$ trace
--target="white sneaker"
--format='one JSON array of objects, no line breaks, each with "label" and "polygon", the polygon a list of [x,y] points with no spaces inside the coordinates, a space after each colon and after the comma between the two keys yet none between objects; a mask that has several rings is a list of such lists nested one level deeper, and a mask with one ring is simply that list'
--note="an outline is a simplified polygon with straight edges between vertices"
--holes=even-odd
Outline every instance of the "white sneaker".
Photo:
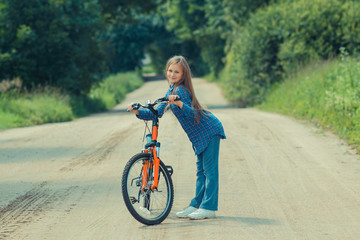
[{"label": "white sneaker", "polygon": [[201,209],[199,209],[192,213],[188,215],[189,218],[193,220],[208,219],[214,218],[216,217],[215,212],[215,211],[203,209],[199,208]]},{"label": "white sneaker", "polygon": [[148,209],[141,206],[140,205],[140,210],[145,213],[149,215],[151,215],[151,213]]},{"label": "white sneaker", "polygon": [[196,211],[197,209],[197,208],[190,206],[187,207],[182,211],[176,213],[176,216],[180,218],[187,218],[189,214],[190,214]]}]

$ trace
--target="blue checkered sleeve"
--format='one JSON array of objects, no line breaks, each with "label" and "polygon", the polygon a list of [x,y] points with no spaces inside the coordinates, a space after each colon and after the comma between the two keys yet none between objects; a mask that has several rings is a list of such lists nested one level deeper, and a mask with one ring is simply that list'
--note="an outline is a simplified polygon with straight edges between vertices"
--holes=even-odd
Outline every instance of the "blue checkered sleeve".
[{"label": "blue checkered sleeve", "polygon": [[[204,110],[204,115],[200,115],[200,121],[198,122],[196,121],[197,111],[193,107],[191,103],[191,95],[188,89],[183,85],[179,85],[181,86],[176,87],[174,94],[180,96],[184,106],[180,109],[178,106],[171,104],[170,107],[172,111],[177,118],[180,124],[186,133],[193,146],[196,155],[202,153],[207,147],[212,138],[217,135],[222,139],[226,138],[224,130],[222,125],[220,121],[210,112]],[[147,120],[153,120],[154,116],[150,110],[144,109],[139,109],[139,114],[136,116],[140,119]],[[163,103],[158,106],[159,118],[163,115],[167,108],[168,103]],[[171,95],[175,86],[170,86],[170,87],[165,96]]]}]

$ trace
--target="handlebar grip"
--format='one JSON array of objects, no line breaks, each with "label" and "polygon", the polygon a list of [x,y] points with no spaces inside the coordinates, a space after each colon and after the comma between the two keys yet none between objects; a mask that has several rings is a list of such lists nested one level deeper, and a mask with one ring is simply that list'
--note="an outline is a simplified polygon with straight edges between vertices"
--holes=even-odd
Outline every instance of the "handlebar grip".
[{"label": "handlebar grip", "polygon": [[134,110],[138,110],[141,106],[142,105],[138,103],[134,103],[133,105],[132,103],[131,109],[128,109],[128,111]]}]

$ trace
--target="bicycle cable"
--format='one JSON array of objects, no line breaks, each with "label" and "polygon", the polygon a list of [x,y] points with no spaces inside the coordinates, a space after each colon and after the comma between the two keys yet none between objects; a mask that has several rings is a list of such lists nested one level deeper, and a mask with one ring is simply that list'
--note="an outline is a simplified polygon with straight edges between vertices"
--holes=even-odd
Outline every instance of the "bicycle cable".
[{"label": "bicycle cable", "polygon": [[146,136],[147,129],[149,133],[151,133],[150,129],[148,125],[148,121],[145,121],[144,119],[145,127],[144,133],[142,141],[143,145],[142,143],[142,149],[144,149],[145,143],[144,143]]}]

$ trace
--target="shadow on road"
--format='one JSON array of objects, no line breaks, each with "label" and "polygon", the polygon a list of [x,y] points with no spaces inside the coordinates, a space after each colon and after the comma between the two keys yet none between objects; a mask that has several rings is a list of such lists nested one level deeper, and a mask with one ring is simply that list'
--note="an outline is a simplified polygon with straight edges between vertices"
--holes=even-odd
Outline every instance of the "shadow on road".
[{"label": "shadow on road", "polygon": [[[258,218],[244,217],[222,216],[218,216],[214,219],[197,220],[183,219],[178,218],[174,215],[175,216],[170,216],[162,223],[156,226],[156,228],[164,229],[175,228],[184,228],[198,226],[207,226],[212,225],[217,226],[221,225],[222,226],[226,226],[226,222],[230,222],[235,223],[233,222],[242,223],[248,225],[256,226],[267,225],[280,225],[280,223],[273,219]],[[148,226],[144,225],[139,228],[155,227],[153,226]]]},{"label": "shadow on road", "polygon": [[241,222],[250,225],[277,225],[279,224],[278,221],[271,219],[259,218],[241,217],[237,217],[221,216],[217,216],[216,220],[217,219],[221,221],[232,221]]}]

